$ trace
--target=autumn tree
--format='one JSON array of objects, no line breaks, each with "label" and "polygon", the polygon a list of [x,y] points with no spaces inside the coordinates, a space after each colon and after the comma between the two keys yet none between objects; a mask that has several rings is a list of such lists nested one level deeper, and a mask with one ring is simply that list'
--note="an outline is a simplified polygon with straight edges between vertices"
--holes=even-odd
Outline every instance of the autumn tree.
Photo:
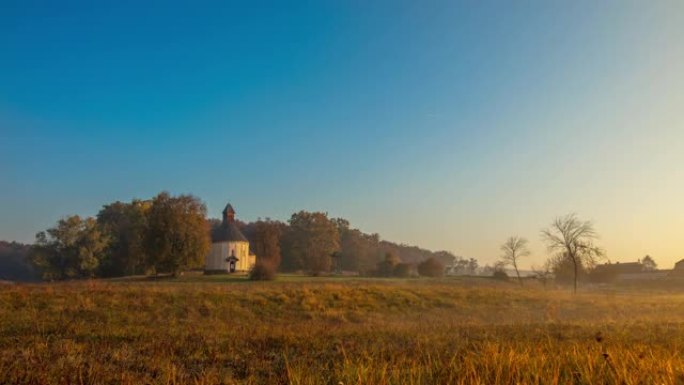
[{"label": "autumn tree", "polygon": [[30,254],[30,258],[33,265],[41,274],[44,280],[58,280],[78,278],[89,278],[94,276],[99,266],[101,257],[108,244],[109,240],[103,233],[94,218],[83,218],[76,215],[59,220],[55,226],[37,234],[35,243]]},{"label": "autumn tree", "polygon": [[433,277],[441,277],[444,273],[444,264],[440,261],[433,257],[431,257],[417,265],[417,269],[418,273],[422,276]]},{"label": "autumn tree", "polygon": [[97,215],[97,222],[111,240],[99,270],[102,276],[113,276],[132,275],[144,273],[148,259],[145,253],[144,238],[147,228],[147,214],[151,205],[150,201],[133,200],[132,202],[126,203],[118,201],[104,206]]},{"label": "autumn tree", "polygon": [[281,239],[286,227],[285,223],[267,219],[247,224],[244,232],[250,242],[250,246],[259,261],[270,266],[276,271],[281,262]]},{"label": "autumn tree", "polygon": [[168,272],[178,276],[184,269],[201,267],[205,257],[210,249],[210,240],[208,224],[206,217],[206,206],[197,198],[191,195],[182,195],[175,197],[166,192],[162,192],[153,199],[149,209],[147,230],[145,234],[145,252],[149,259],[150,264],[156,272]]},{"label": "autumn tree", "polygon": [[382,252],[379,247],[379,234],[366,234],[357,229],[351,228],[348,221],[339,218],[334,220],[338,227],[338,231],[340,235],[340,248],[339,256],[342,270],[355,271],[362,274],[367,273],[374,269],[376,264],[382,256]]},{"label": "autumn tree", "polygon": [[397,255],[393,252],[389,251],[385,253],[385,257],[383,261],[379,262],[377,268],[377,275],[383,277],[390,277],[394,275],[396,267],[402,262]]},{"label": "autumn tree", "polygon": [[598,259],[603,257],[604,253],[600,248],[594,245],[594,241],[599,237],[590,221],[580,221],[575,214],[570,214],[563,217],[556,218],[549,228],[542,231],[542,238],[547,244],[549,250],[553,252],[558,253],[572,264],[573,270],[573,289],[576,294],[577,290],[577,284],[580,271],[583,267],[594,265]]},{"label": "autumn tree", "polygon": [[512,266],[515,270],[518,281],[521,286],[523,285],[522,279],[520,275],[518,266],[520,259],[529,256],[530,252],[527,246],[528,242],[526,239],[518,236],[511,236],[500,247],[503,253],[500,259],[503,264]]},{"label": "autumn tree", "polygon": [[283,259],[284,265],[291,270],[304,270],[313,275],[318,275],[322,272],[330,271],[333,254],[340,250],[340,242],[338,230],[336,223],[330,219],[326,213],[301,211],[292,215],[289,221],[289,227],[283,239],[284,248]]}]

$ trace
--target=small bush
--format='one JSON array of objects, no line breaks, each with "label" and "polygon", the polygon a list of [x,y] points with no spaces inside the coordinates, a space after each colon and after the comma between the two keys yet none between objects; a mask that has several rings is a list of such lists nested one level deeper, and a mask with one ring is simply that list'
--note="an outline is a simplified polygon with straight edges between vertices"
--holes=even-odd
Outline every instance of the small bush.
[{"label": "small bush", "polygon": [[249,274],[249,279],[255,281],[264,281],[273,280],[276,275],[276,270],[271,264],[261,261],[257,261],[250,271]]},{"label": "small bush", "polygon": [[420,263],[417,268],[418,272],[421,276],[434,277],[439,277],[443,276],[444,272],[444,265],[438,260],[432,257],[431,257],[426,260]]},{"label": "small bush", "polygon": [[509,278],[508,274],[503,270],[499,269],[495,270],[492,276],[494,279],[503,281],[507,281]]}]

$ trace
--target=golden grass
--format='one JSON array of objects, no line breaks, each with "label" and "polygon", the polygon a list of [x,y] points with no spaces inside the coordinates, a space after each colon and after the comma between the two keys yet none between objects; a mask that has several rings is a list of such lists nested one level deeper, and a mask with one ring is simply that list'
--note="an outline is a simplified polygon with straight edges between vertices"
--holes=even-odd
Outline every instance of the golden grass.
[{"label": "golden grass", "polygon": [[568,292],[448,280],[396,281],[368,280],[246,283],[161,282],[86,282],[46,285],[0,287],[0,383],[69,384],[144,384],[340,384],[684,384],[684,294],[651,295],[584,293],[574,296]]}]

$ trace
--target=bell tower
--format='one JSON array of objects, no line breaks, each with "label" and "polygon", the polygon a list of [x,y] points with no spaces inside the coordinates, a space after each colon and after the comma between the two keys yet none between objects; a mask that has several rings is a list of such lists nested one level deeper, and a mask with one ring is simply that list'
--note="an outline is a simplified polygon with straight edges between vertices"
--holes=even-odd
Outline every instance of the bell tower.
[{"label": "bell tower", "polygon": [[223,215],[223,222],[224,224],[233,223],[235,220],[235,212],[233,208],[230,204],[227,204],[222,213]]}]

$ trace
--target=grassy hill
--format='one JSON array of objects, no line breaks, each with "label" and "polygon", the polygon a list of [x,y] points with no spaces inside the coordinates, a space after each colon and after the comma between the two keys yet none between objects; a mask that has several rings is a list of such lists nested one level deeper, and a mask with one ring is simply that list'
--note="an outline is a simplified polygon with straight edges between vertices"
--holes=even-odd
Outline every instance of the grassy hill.
[{"label": "grassy hill", "polygon": [[0,383],[69,384],[73,383],[234,384],[399,384],[626,383],[681,383],[684,379],[684,294],[582,293],[575,296],[565,291],[547,291],[478,279],[402,280],[285,278],[276,282],[252,283],[238,277],[217,276],[205,278],[193,277],[155,282],[129,280],[0,286]]}]

